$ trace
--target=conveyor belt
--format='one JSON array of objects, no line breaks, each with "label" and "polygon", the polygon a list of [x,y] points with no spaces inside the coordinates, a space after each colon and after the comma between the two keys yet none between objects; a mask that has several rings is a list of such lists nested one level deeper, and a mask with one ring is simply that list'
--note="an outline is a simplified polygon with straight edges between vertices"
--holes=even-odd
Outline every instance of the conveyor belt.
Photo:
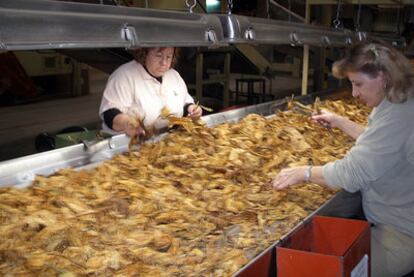
[{"label": "conveyor belt", "polygon": [[[123,152],[127,150],[128,138],[122,134],[88,147],[81,144],[35,155],[20,158],[0,163],[0,186],[13,184],[19,187],[28,185],[36,174],[48,175],[64,167],[69,167],[84,168],[93,167],[101,161],[111,158],[114,154]],[[237,272],[233,276],[250,276],[253,274],[256,276],[269,276],[274,275],[276,269],[275,258],[275,247],[287,236],[311,218],[314,214],[319,213],[325,208],[327,204],[335,200],[337,196],[335,196],[310,214],[287,233],[258,255]],[[272,116],[277,109],[282,109],[286,104],[284,100],[270,102],[217,114],[210,115],[203,118],[208,126],[213,126],[225,122],[237,121],[248,114],[255,113],[267,116]],[[302,97],[303,102],[309,101],[310,97]],[[154,140],[162,139],[163,134],[161,137],[154,138]]]}]

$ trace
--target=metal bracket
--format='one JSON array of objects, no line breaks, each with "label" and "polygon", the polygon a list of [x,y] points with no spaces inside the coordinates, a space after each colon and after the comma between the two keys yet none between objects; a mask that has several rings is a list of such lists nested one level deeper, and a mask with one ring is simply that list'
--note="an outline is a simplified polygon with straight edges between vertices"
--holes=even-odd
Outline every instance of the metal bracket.
[{"label": "metal bracket", "polygon": [[108,141],[108,145],[109,149],[114,149],[115,148],[115,144],[113,140],[111,139],[113,138],[109,138]]},{"label": "metal bracket", "polygon": [[111,158],[113,154],[111,150],[115,148],[115,144],[111,137],[109,139],[97,142],[93,142],[83,141],[84,149],[88,156],[90,162],[97,162],[105,160]]},{"label": "metal bracket", "polygon": [[321,40],[322,45],[326,47],[331,45],[331,42],[328,36],[323,36],[322,35]]},{"label": "metal bracket", "polygon": [[101,151],[115,148],[115,145],[112,139],[110,137],[109,139],[101,141],[95,142],[86,141],[82,141],[83,144],[86,151],[90,154],[94,154]]},{"label": "metal bracket", "polygon": [[367,34],[364,32],[356,32],[356,34],[358,41],[363,42],[367,40]]},{"label": "metal bracket", "polygon": [[193,13],[193,10],[197,4],[197,1],[195,0],[193,0],[193,2],[191,5],[189,0],[186,0],[186,4],[188,9],[189,9],[189,13]]},{"label": "metal bracket", "polygon": [[233,4],[233,0],[229,0],[228,3],[228,15],[231,15],[232,14]]},{"label": "metal bracket", "polygon": [[2,42],[0,42],[0,53],[3,53],[8,51],[7,48],[7,46]]},{"label": "metal bracket", "polygon": [[256,39],[256,35],[255,30],[251,27],[250,27],[245,31],[244,35],[245,39],[250,40],[254,40]]},{"label": "metal bracket", "polygon": [[135,27],[128,25],[128,23],[125,23],[123,27],[122,33],[125,40],[129,42],[129,46],[128,44],[127,48],[136,48],[139,44],[138,38]]},{"label": "metal bracket", "polygon": [[304,44],[300,41],[300,40],[296,32],[294,32],[290,34],[291,46],[295,46]]},{"label": "metal bracket", "polygon": [[214,29],[210,28],[208,28],[205,33],[205,39],[206,41],[210,41],[214,43],[217,43],[218,41],[217,35]]}]

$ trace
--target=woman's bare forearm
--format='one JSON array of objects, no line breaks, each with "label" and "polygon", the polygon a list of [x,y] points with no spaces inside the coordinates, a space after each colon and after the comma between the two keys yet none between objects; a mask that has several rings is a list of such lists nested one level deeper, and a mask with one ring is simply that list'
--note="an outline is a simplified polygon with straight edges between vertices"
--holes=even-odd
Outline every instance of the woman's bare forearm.
[{"label": "woman's bare forearm", "polygon": [[114,131],[121,132],[125,131],[127,127],[129,120],[129,116],[125,114],[121,113],[117,115],[116,115],[113,120],[113,123],[112,127]]}]

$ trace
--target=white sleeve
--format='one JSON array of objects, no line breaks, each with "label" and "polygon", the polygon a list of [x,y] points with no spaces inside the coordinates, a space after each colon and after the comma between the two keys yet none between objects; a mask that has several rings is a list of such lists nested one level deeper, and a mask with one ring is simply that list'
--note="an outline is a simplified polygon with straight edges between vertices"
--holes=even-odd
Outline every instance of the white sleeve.
[{"label": "white sleeve", "polygon": [[120,70],[116,70],[109,78],[106,87],[104,91],[100,106],[99,113],[102,119],[102,114],[107,110],[114,108],[119,109],[122,113],[126,113],[131,106],[133,105],[134,101],[134,86],[133,81],[128,75],[126,71]]},{"label": "white sleeve", "polygon": [[185,97],[184,96],[184,101],[183,106],[188,103],[194,103],[194,100],[192,96],[188,93],[188,89],[186,84],[185,82],[178,72],[177,72],[179,83],[180,90],[184,93]]}]

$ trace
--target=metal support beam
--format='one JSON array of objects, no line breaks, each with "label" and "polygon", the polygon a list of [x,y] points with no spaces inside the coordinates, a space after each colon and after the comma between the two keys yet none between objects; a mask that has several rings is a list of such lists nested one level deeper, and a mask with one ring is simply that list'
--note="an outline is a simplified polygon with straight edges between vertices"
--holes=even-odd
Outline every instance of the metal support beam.
[{"label": "metal support beam", "polygon": [[[320,91],[324,89],[326,89],[325,84],[326,86],[325,73],[327,54],[327,49],[323,47],[321,47],[315,51],[315,57],[316,65],[314,69],[315,69],[313,77],[314,83],[314,91]],[[321,7],[322,11],[322,25],[327,26],[331,25],[332,17],[332,11],[331,7],[327,6],[323,6]]]},{"label": "metal support beam", "polygon": [[231,59],[231,55],[228,51],[228,53],[225,53],[224,64],[224,73],[226,78],[225,79],[223,86],[223,103],[224,107],[228,107],[229,106],[230,98],[229,82],[230,78],[230,69]]},{"label": "metal support beam", "polygon": [[[214,47],[225,46],[229,44],[280,44],[301,46],[305,44],[326,47],[347,46],[357,41],[356,33],[349,30],[341,30],[317,25],[234,15],[224,15],[188,13],[103,5],[44,0],[0,0],[0,16],[2,20],[0,27],[0,51],[55,49],[120,48],[130,48],[168,46],[189,47],[199,46]],[[392,37],[392,43],[398,44]],[[309,0],[307,6],[314,0]]]},{"label": "metal support beam", "polygon": [[[309,45],[307,44],[306,43],[303,47],[303,60],[302,79],[302,83],[301,94],[303,95],[307,95],[308,78],[309,64]],[[310,19],[310,6],[307,2],[306,4],[305,15],[306,22],[309,23]]]},{"label": "metal support beam", "polygon": [[[364,5],[396,5],[413,4],[412,0],[343,0],[342,3],[346,5],[346,4],[359,5],[359,4]],[[306,4],[313,5],[337,5],[338,1],[339,0],[308,0]]]},{"label": "metal support beam", "polygon": [[203,93],[203,59],[204,57],[202,52],[200,52],[197,54],[196,61],[196,100],[201,101],[202,101]]},{"label": "metal support beam", "polygon": [[191,14],[183,12],[162,11],[158,10],[104,5],[42,0],[34,0],[30,1],[24,0],[0,0],[0,15],[2,22],[0,29],[1,36],[0,47],[7,50],[23,50],[93,48],[129,48],[167,46],[222,46],[223,33],[220,21],[215,15],[201,14]]}]

